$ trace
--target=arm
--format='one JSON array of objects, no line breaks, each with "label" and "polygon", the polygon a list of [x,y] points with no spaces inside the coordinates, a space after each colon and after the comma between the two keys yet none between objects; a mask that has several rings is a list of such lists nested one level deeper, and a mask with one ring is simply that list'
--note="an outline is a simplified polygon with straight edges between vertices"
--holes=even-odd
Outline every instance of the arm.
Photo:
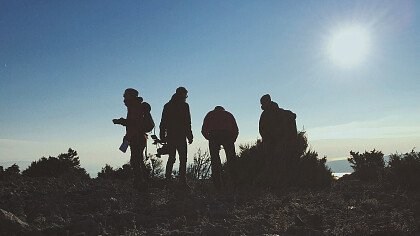
[{"label": "arm", "polygon": [[233,133],[234,140],[235,142],[239,134],[239,130],[236,120],[232,114],[230,114],[231,118],[231,126],[233,129],[232,131]]},{"label": "arm", "polygon": [[262,138],[264,138],[266,135],[264,123],[265,123],[264,118],[264,114],[261,114],[259,122],[259,132]]},{"label": "arm", "polygon": [[204,137],[208,140],[209,140],[209,114],[211,113],[208,113],[205,117],[203,123],[201,132]]},{"label": "arm", "polygon": [[160,125],[160,135],[159,135],[161,140],[164,141],[166,140],[166,136],[167,122],[167,109],[166,104],[163,109],[162,114]]},{"label": "arm", "polygon": [[116,124],[122,125],[123,126],[127,126],[128,124],[128,123],[127,119],[121,118],[117,119],[113,119],[113,123]]},{"label": "arm", "polygon": [[191,116],[189,106],[186,102],[186,110],[187,120],[187,124],[185,125],[187,125],[186,129],[187,127],[187,138],[190,144],[193,142],[193,137],[191,125]]}]

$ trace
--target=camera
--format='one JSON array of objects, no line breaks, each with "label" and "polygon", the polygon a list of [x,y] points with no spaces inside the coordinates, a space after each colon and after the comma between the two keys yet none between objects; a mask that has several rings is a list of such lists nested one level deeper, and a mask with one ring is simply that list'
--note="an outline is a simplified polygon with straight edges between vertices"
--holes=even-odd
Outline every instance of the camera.
[{"label": "camera", "polygon": [[168,155],[169,153],[169,147],[167,143],[162,141],[155,135],[151,135],[151,137],[153,140],[153,145],[156,145],[157,147],[157,152],[156,157],[161,157],[163,155]]}]

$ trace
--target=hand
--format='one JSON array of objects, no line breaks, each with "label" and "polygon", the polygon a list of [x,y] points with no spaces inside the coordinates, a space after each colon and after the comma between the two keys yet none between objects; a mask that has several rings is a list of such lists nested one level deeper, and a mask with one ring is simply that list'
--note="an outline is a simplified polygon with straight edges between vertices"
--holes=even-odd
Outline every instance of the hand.
[{"label": "hand", "polygon": [[192,144],[193,143],[193,139],[191,138],[192,139],[188,139],[188,144]]},{"label": "hand", "polygon": [[120,119],[114,119],[112,120],[114,124],[122,124],[123,118],[118,118]]}]

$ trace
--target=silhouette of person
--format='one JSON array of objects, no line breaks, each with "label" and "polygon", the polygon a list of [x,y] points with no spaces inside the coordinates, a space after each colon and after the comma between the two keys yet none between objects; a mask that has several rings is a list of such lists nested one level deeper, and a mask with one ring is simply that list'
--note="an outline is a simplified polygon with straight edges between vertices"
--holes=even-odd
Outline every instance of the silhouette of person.
[{"label": "silhouette of person", "polygon": [[187,138],[190,145],[193,141],[193,136],[191,126],[191,118],[189,106],[186,101],[188,92],[184,87],[179,87],[169,102],[164,105],[160,126],[160,139],[168,144],[169,152],[169,157],[167,163],[165,176],[167,180],[171,180],[173,167],[176,159],[176,152],[178,152],[180,165],[179,168],[179,179],[181,184],[187,187],[186,176],[187,148]]},{"label": "silhouette of person", "polygon": [[127,108],[127,114],[126,118],[114,119],[112,123],[122,125],[126,127],[126,134],[123,138],[129,142],[131,154],[130,161],[130,165],[133,171],[134,179],[133,181],[135,188],[142,189],[147,188],[147,180],[148,176],[146,166],[145,167],[143,152],[146,146],[146,132],[144,129],[144,118],[146,115],[150,115],[150,110],[151,108],[149,104],[143,102],[143,98],[138,97],[138,91],[132,88],[129,88],[125,90],[123,97],[124,97],[124,103]]},{"label": "silhouette of person", "polygon": [[264,168],[263,172],[267,172],[268,175],[273,174],[281,168],[286,168],[282,164],[286,159],[290,159],[296,156],[297,150],[297,139],[296,118],[296,114],[290,111],[280,108],[276,102],[272,101],[270,95],[266,94],[260,98],[262,112],[259,123],[259,131],[262,138],[262,143],[266,153],[264,162]]},{"label": "silhouette of person", "polygon": [[235,170],[236,153],[234,144],[239,134],[239,130],[235,119],[233,115],[221,106],[217,106],[205,116],[202,127],[202,134],[209,142],[209,147],[211,159],[212,180],[216,188],[220,189],[222,184],[221,173],[222,167],[219,152],[222,145],[225,150],[228,168],[231,177],[235,185],[237,176]]}]

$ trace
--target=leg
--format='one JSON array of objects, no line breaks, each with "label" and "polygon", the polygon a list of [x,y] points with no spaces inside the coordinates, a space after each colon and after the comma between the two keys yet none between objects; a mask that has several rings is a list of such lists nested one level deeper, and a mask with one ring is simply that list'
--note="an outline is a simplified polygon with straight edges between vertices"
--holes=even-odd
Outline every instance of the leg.
[{"label": "leg", "polygon": [[144,180],[148,181],[149,179],[149,173],[147,168],[145,164],[144,153],[144,152],[146,145],[146,141],[147,141],[143,134],[140,137],[140,160],[141,172],[144,178]]},{"label": "leg", "polygon": [[133,171],[134,182],[136,185],[145,183],[144,182],[144,175],[143,177],[141,162],[143,162],[142,155],[142,147],[140,138],[137,134],[136,136],[132,137],[130,141],[130,148],[131,154],[130,161],[130,165]]},{"label": "leg", "polygon": [[236,154],[234,142],[228,141],[224,143],[223,146],[224,147],[227,161],[227,164],[230,176],[235,186],[236,186],[237,182],[236,163]]},{"label": "leg", "polygon": [[182,184],[186,184],[186,172],[187,154],[187,144],[185,139],[183,140],[182,140],[177,143],[177,147],[179,158],[179,173],[180,181]]},{"label": "leg", "polygon": [[173,166],[175,162],[176,158],[175,159],[176,153],[176,145],[175,147],[174,143],[170,143],[168,142],[169,151],[169,155],[167,163],[166,168],[165,176],[167,180],[170,180],[172,178],[172,174]]},{"label": "leg", "polygon": [[220,149],[220,144],[217,142],[213,140],[210,140],[209,143],[209,149],[211,158],[211,162],[212,178],[214,184],[217,189],[220,189],[221,187],[221,162],[219,153]]}]

